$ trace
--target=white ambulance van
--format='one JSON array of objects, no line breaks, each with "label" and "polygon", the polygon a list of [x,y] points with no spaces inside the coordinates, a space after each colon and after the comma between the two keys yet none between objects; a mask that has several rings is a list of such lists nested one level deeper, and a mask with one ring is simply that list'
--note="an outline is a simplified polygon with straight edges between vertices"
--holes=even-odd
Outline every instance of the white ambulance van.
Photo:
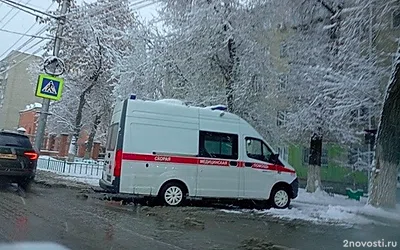
[{"label": "white ambulance van", "polygon": [[99,183],[101,188],[115,193],[128,194],[145,197],[158,197],[165,205],[176,206],[183,204],[186,199],[201,199],[212,198],[216,199],[259,200],[269,201],[275,208],[285,208],[289,206],[291,199],[297,198],[298,190],[298,180],[294,169],[287,163],[282,160],[256,130],[245,121],[236,115],[227,112],[225,107],[221,105],[207,108],[188,106],[176,100],[145,101],[136,99],[135,94],[128,99],[116,104],[108,134],[106,149],[105,166]]}]

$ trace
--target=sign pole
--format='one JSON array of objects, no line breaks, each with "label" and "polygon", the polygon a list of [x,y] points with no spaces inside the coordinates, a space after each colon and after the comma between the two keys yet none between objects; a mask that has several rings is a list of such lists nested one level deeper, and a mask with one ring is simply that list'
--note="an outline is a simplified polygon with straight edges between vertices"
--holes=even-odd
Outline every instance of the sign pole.
[{"label": "sign pole", "polygon": [[[43,143],[45,131],[47,120],[47,116],[49,112],[50,103],[50,99],[43,99],[41,111],[38,123],[38,125],[35,138],[35,146],[39,153],[40,151]],[[67,10],[69,6],[69,1],[71,0],[63,0],[61,9],[61,16],[58,20],[58,26],[55,40],[55,44],[53,52],[54,57],[58,57],[60,49],[61,37],[63,30],[63,24],[61,19],[66,18],[62,16],[62,15],[66,14]]]}]

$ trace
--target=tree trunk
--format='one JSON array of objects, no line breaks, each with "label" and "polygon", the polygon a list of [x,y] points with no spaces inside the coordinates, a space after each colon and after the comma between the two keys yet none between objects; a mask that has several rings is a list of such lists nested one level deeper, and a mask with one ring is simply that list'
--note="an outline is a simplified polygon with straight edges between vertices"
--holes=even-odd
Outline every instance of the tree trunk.
[{"label": "tree trunk", "polygon": [[312,193],[316,191],[321,188],[321,183],[320,170],[321,166],[322,144],[322,137],[319,133],[314,133],[311,138],[310,143],[310,149],[309,164],[307,176],[307,182],[306,191]]},{"label": "tree trunk", "polygon": [[[71,144],[68,156],[68,160],[73,161],[77,153],[77,144],[81,130],[82,126],[82,122],[83,110],[85,105],[86,99],[85,101],[86,96],[93,88],[98,82],[98,79],[101,73],[103,63],[102,52],[102,47],[100,41],[98,37],[96,37],[96,39],[98,46],[99,59],[97,67],[97,69],[92,75],[89,79],[90,85],[83,90],[79,97],[79,102],[76,116],[75,121],[75,126],[74,135],[72,139],[76,139],[71,141]],[[72,144],[73,141],[74,141],[74,144]],[[92,29],[94,31],[93,26]]]},{"label": "tree trunk", "polygon": [[233,38],[229,38],[228,42],[229,62],[228,71],[226,75],[226,89],[227,105],[228,109],[230,112],[234,112],[235,107],[234,106],[234,102],[233,87],[235,79],[236,73],[235,71],[237,67],[238,62],[238,58],[236,52],[236,47],[235,42]]},{"label": "tree trunk", "polygon": [[97,129],[100,122],[101,115],[96,115],[95,118],[88,140],[88,142],[86,148],[84,159],[89,159],[91,156],[92,149],[95,135],[96,135]]},{"label": "tree trunk", "polygon": [[371,177],[371,185],[368,203],[374,206],[379,207],[394,208],[396,205],[396,195],[397,183],[398,167],[398,163],[394,163],[390,161],[386,160],[383,152],[381,152],[383,147],[381,145],[377,145],[376,155],[377,154],[375,167]]},{"label": "tree trunk", "polygon": [[396,190],[398,171],[399,171],[400,155],[399,151],[400,149],[400,70],[400,64],[396,64],[392,77],[389,84],[384,102],[377,136],[376,155],[375,166],[372,171],[368,203],[374,206],[381,207],[395,207],[396,201]]},{"label": "tree trunk", "polygon": [[75,127],[73,136],[71,140],[70,148],[68,154],[68,161],[73,162],[75,157],[77,153],[77,144],[81,130],[82,124],[82,116],[83,110],[85,103],[85,99],[86,93],[87,92],[83,91],[80,96],[77,112],[75,120]]}]

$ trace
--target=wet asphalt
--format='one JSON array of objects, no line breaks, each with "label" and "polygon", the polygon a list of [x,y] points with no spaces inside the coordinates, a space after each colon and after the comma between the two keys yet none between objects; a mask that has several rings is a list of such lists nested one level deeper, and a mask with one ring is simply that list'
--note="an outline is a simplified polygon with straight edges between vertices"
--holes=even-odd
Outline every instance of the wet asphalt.
[{"label": "wet asphalt", "polygon": [[113,202],[102,200],[101,195],[77,189],[71,189],[63,187],[51,187],[35,184],[29,193],[25,194],[12,186],[0,189],[0,242],[31,241],[47,241],[56,242],[72,249],[147,249],[152,250],[163,249],[272,249],[269,243],[300,249],[343,249],[343,240],[356,241],[372,241],[382,239],[400,241],[400,226],[395,223],[387,222],[389,225],[372,224],[346,227],[334,225],[315,225],[310,222],[298,221],[286,221],[268,216],[251,213],[245,214],[224,213],[215,208],[207,207],[185,207],[179,208],[157,207],[150,207],[135,205],[122,205],[118,202]]}]

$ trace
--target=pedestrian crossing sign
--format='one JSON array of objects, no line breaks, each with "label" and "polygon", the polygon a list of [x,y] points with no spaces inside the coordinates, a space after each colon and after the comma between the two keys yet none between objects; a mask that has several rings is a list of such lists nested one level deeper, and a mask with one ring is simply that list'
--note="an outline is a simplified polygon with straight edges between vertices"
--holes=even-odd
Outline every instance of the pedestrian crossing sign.
[{"label": "pedestrian crossing sign", "polygon": [[59,101],[61,98],[64,81],[62,78],[55,77],[48,75],[44,74],[40,74],[38,78],[38,81],[35,95],[38,97],[44,98],[52,100]]}]

